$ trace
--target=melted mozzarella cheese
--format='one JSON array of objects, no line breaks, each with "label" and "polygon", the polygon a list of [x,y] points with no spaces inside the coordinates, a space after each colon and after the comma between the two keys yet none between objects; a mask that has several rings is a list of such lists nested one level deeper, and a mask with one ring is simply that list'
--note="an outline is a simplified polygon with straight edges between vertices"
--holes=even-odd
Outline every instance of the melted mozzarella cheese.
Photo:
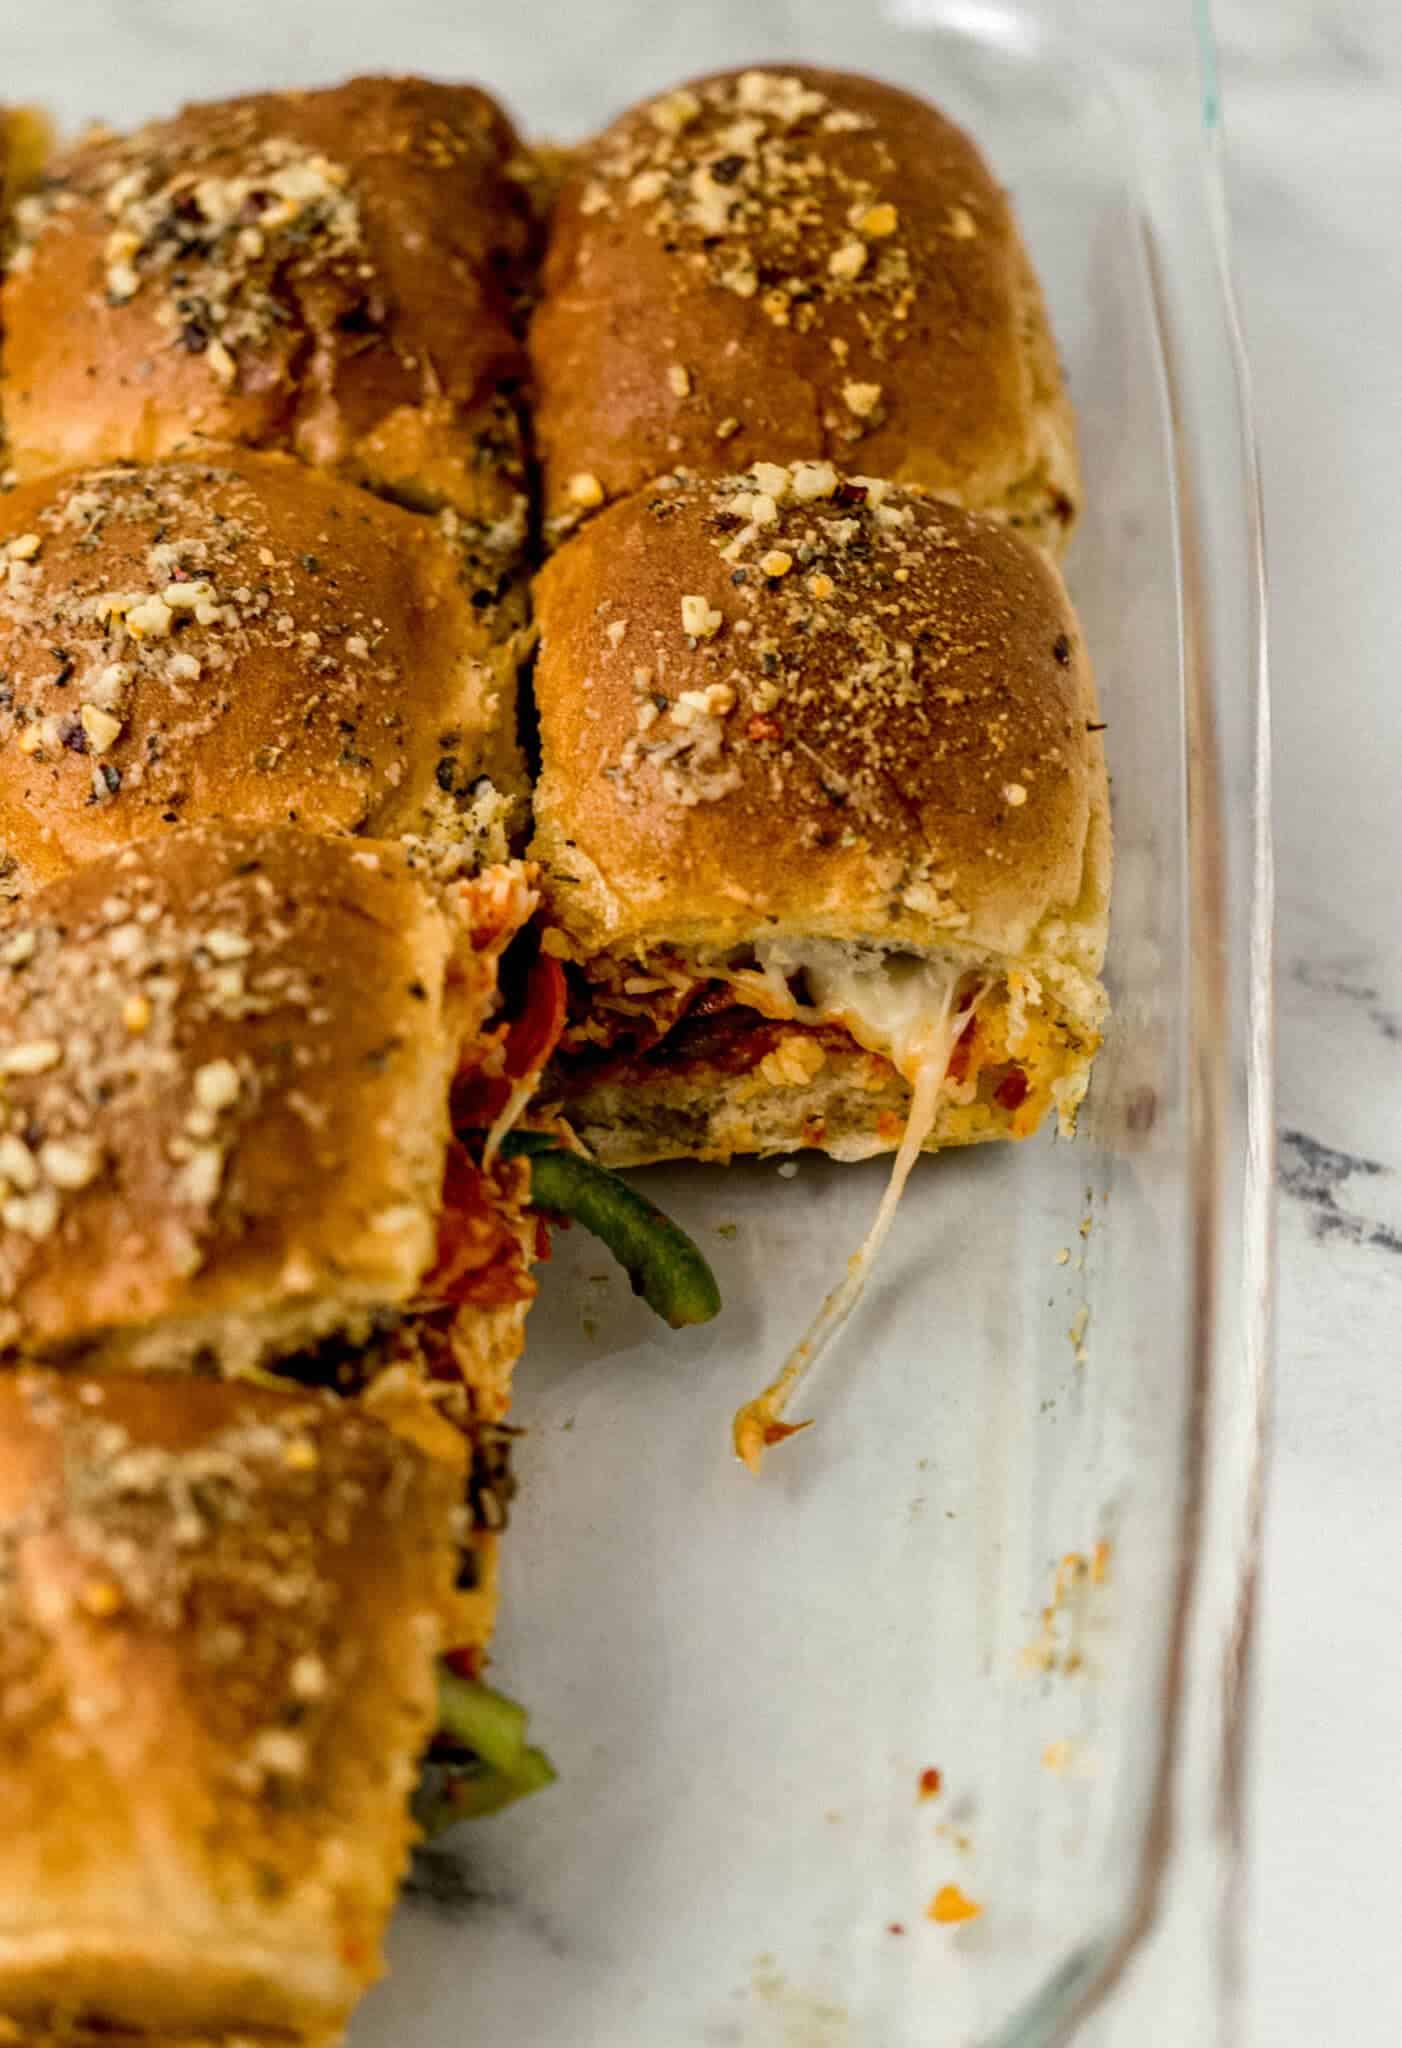
[{"label": "melted mozzarella cheese", "polygon": [[[928,1064],[931,1048],[941,1045],[963,969],[950,959],[884,951],[830,940],[778,940],[761,941],[755,950],[767,982],[782,981],[800,972],[805,976],[813,1010],[822,1021],[840,1024],[862,1046],[887,1058],[913,1087]],[[952,1038],[944,1054],[942,1073],[953,1047]]]},{"label": "melted mozzarella cheese", "polygon": [[[772,960],[784,975],[803,967],[815,1007],[841,1020],[858,1041],[889,1057],[912,1086],[912,1100],[904,1132],[880,1206],[863,1243],[848,1261],[847,1271],[769,1386],[735,1414],[733,1429],[735,1452],[751,1471],[758,1471],[764,1448],[792,1432],[781,1418],[794,1392],[853,1312],[890,1228],[913,1164],[934,1126],[950,1060],[972,1004],[958,1007],[959,969],[949,964],[901,956],[854,962],[851,948],[821,942],[790,950],[796,956],[791,965]],[[878,1045],[857,1029],[855,1023],[883,1039]]]}]

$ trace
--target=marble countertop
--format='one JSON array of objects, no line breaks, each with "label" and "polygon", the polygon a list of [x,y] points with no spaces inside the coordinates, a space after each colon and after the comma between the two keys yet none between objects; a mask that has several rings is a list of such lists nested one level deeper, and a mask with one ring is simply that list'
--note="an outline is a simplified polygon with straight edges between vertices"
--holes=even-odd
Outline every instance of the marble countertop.
[{"label": "marble countertop", "polygon": [[1257,1698],[1250,1900],[1252,2048],[1297,2048],[1335,2042],[1374,2048],[1402,2040],[1402,1955],[1380,1931],[1402,1826],[1396,1731],[1402,1723],[1402,1642],[1388,1623],[1397,1610],[1396,1560],[1402,1545],[1402,1379],[1397,1370],[1402,1314],[1402,812],[1397,791],[1402,705],[1395,678],[1402,614],[1393,459],[1402,429],[1396,336],[1402,327],[1402,17],[1384,3],[1274,6],[1270,0],[1218,0],[1236,262],[1254,374],[1266,496],[1276,745],[1281,1173],[1279,1366]]},{"label": "marble countertop", "polygon": [[[1402,921],[1399,917],[1402,597],[1395,467],[1402,440],[1402,14],[1390,0],[1217,0],[1237,271],[1255,380],[1266,495],[1276,732],[1281,1162],[1279,1372],[1256,1707],[1249,1890],[1250,2048],[1388,2048],[1402,2039],[1402,1951],[1391,1932],[1391,1877],[1402,1832],[1402,1633],[1391,1627],[1402,1544],[1402,1371]],[[155,68],[132,81],[133,116],[167,101],[183,82],[158,64],[163,4],[76,0],[19,19],[15,0],[0,0],[3,41],[133,34]],[[526,62],[540,23],[532,7],[483,3],[459,18],[475,37],[499,31],[510,62]],[[610,11],[659,42],[658,72],[685,16],[612,0]],[[199,32],[237,45],[239,0],[233,0]],[[302,13],[288,8],[289,51],[298,50]],[[1127,24],[1144,0],[1115,0]]]}]

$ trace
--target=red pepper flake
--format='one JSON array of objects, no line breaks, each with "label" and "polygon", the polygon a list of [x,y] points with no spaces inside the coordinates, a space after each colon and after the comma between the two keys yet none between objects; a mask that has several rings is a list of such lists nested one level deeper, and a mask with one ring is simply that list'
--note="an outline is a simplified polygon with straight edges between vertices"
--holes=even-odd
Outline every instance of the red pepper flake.
[{"label": "red pepper flake", "polygon": [[788,1424],[781,1421],[771,1421],[764,1426],[763,1441],[766,1447],[777,1444],[798,1433],[812,1426],[813,1418],[795,1424]]},{"label": "red pepper flake", "polygon": [[1020,1107],[1028,1092],[1029,1085],[1026,1073],[1019,1067],[1014,1066],[1000,1081],[995,1091],[995,1100],[1002,1107],[1011,1112]]},{"label": "red pepper flake", "polygon": [[904,1923],[893,1921],[888,1924],[887,1932],[894,1936],[902,1936],[907,1932]]},{"label": "red pepper flake", "polygon": [[958,1924],[978,1917],[984,1911],[981,1905],[967,1897],[957,1884],[949,1883],[940,1887],[926,1909],[927,1917],[939,1924]]},{"label": "red pepper flake", "polygon": [[922,1800],[928,1800],[938,1796],[942,1789],[942,1773],[937,1767],[928,1767],[920,1773],[918,1797]]},{"label": "red pepper flake", "polygon": [[783,728],[777,720],[764,714],[755,714],[749,719],[746,730],[748,739],[753,742],[778,741],[783,737]]},{"label": "red pepper flake", "polygon": [[443,1661],[451,1672],[465,1679],[476,1679],[480,1673],[482,1652],[479,1646],[470,1645],[444,1653]]}]

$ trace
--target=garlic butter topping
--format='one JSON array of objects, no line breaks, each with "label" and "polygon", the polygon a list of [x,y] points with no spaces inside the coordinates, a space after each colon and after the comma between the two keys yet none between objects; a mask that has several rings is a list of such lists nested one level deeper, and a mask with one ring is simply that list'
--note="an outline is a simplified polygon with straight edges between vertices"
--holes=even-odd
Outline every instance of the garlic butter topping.
[{"label": "garlic butter topping", "polygon": [[[237,384],[240,352],[259,349],[288,319],[276,284],[281,267],[304,270],[354,258],[363,245],[360,215],[345,165],[287,138],[273,136],[249,146],[236,173],[216,173],[202,161],[199,149],[168,153],[145,131],[113,145],[103,158],[97,195],[110,226],[103,249],[103,284],[109,304],[121,306],[148,292],[155,300],[155,316],[174,344],[203,360],[220,386]],[[13,265],[22,272],[32,260],[35,242],[64,210],[62,187],[23,199],[18,210],[19,239]]]},{"label": "garlic butter topping", "polygon": [[[835,136],[873,133],[874,121],[797,77],[759,69],[667,95],[617,126],[596,152],[580,205],[587,216],[619,208],[638,213],[653,233],[721,288],[755,302],[768,321],[804,332],[821,327],[828,304],[849,299],[859,305],[865,333],[874,344],[908,320],[914,297],[909,256],[903,239],[894,159],[878,145],[875,176],[848,171],[827,146]],[[676,395],[686,397],[691,381],[684,371]]]},{"label": "garlic butter topping", "polygon": [[[756,464],[746,473],[707,481],[676,475],[655,485],[647,508],[661,547],[676,546],[686,563],[709,557],[709,573],[681,598],[675,632],[630,621],[625,646],[606,624],[605,636],[632,678],[636,727],[603,770],[627,802],[656,789],[682,808],[722,801],[750,782],[777,808],[790,809],[801,783],[802,833],[813,846],[855,846],[875,832],[908,836],[911,777],[946,759],[975,779],[996,815],[1035,815],[1039,791],[1064,773],[1066,735],[1060,703],[1014,709],[1004,686],[995,579],[986,551],[1007,548],[1015,565],[1018,546],[986,528],[974,546],[966,520],[922,494],[816,461]],[[953,897],[953,878],[936,856],[905,884],[951,929],[965,921]],[[1059,673],[1063,658],[1050,637],[1040,655],[1049,674]]]},{"label": "garlic butter topping", "polygon": [[460,837],[491,749],[483,731],[504,722],[491,589],[469,605],[458,592],[455,550],[425,523],[274,459],[239,456],[228,461],[83,470],[0,498],[0,855],[7,859],[10,892],[128,836],[217,813],[302,821],[309,829],[358,830],[373,825]]}]

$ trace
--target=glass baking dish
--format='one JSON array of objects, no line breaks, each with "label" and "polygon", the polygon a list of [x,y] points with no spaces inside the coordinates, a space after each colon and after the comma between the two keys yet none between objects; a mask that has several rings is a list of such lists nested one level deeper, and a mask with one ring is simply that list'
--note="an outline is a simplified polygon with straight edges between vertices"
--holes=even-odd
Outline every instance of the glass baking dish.
[{"label": "glass baking dish", "polygon": [[[1233,2037],[1243,1719],[1256,1545],[1270,1265],[1269,843],[1261,566],[1250,425],[1225,262],[1209,45],[1189,12],[913,0],[878,14],[844,5],[564,8],[251,0],[193,17],[174,1],[118,9],[65,0],[6,25],[4,93],[126,124],[190,97],[389,68],[482,78],[538,133],[579,134],[634,96],[704,67],[786,57],[869,69],[931,95],[974,131],[1014,195],[1049,296],[1079,415],[1088,505],[1067,569],[1099,671],[1114,789],[1117,873],[1108,974],[1115,1016],[1078,1137],[924,1163],[867,1300],[811,1395],[820,1423],[749,1478],[730,1457],[730,1410],[760,1385],[866,1228],[886,1166],[656,1170],[647,1184],[713,1252],[729,1307],[710,1329],[663,1340],[588,1239],[562,1240],[534,1316],[519,1386],[520,1473],[495,1674],[527,1703],[561,1773],[556,1789],[421,1856],[392,1940],[392,1973],[352,2029],[357,2048],[455,2048],[467,2038],[552,2048],[1031,2048],[1066,2039],[1197,2048]],[[984,1910],[961,1924],[935,1924],[925,1908],[946,1885]]]}]

